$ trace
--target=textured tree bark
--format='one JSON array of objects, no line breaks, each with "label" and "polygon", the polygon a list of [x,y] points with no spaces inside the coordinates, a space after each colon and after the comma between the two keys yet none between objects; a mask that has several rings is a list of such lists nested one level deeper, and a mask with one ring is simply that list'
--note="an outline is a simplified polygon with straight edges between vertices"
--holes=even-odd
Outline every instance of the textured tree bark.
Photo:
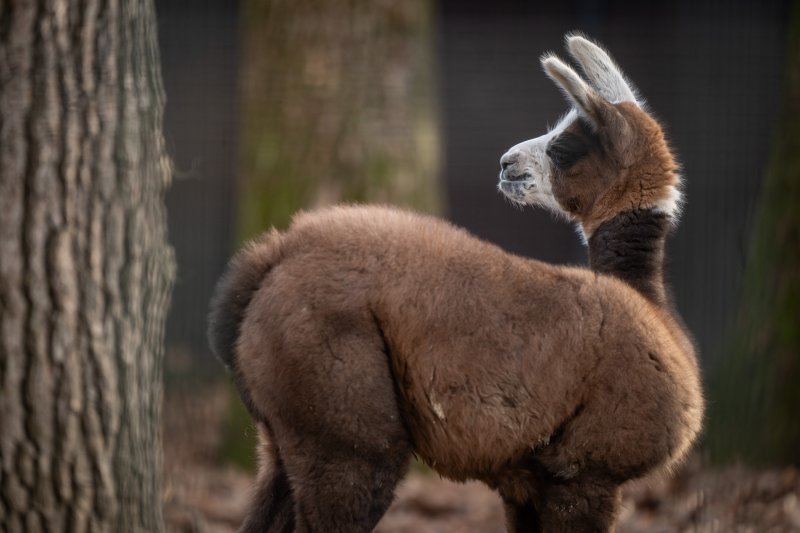
[{"label": "textured tree bark", "polygon": [[164,324],[174,269],[171,249],[167,243],[163,198],[171,176],[161,133],[163,102],[153,0],[0,0],[0,530],[18,531],[161,531],[160,450],[161,366]]}]

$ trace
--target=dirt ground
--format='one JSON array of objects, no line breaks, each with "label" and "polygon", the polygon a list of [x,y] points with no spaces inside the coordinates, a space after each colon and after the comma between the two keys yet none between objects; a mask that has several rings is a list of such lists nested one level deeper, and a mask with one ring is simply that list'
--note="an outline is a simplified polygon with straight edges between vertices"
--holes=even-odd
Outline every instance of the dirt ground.
[{"label": "dirt ground", "polygon": [[[756,470],[743,467],[709,469],[696,457],[671,479],[639,481],[626,486],[618,528],[619,533],[640,532],[800,532],[800,471],[794,467],[777,470]],[[168,393],[164,411],[164,450],[165,516],[169,530],[179,532],[233,532],[241,524],[247,507],[252,475],[234,467],[219,465],[216,459],[221,440],[223,419],[229,399],[227,392],[221,389],[203,390],[202,395]],[[375,530],[379,533],[434,533],[505,532],[502,509],[498,496],[480,483],[455,484],[428,473],[413,471],[398,488],[396,500]]]}]

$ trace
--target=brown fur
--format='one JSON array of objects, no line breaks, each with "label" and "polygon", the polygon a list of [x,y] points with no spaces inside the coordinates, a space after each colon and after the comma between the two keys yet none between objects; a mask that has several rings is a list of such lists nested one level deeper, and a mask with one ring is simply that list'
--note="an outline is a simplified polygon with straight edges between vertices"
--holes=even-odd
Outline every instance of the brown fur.
[{"label": "brown fur", "polygon": [[[327,516],[314,523],[312,511],[347,503],[370,518],[368,531],[384,511],[370,513],[373,492],[382,486],[388,490],[381,503],[387,506],[412,450],[443,475],[456,480],[483,479],[513,503],[537,502],[557,515],[562,507],[545,504],[573,485],[611,503],[621,482],[681,458],[699,430],[701,413],[698,373],[689,342],[668,313],[647,301],[625,283],[581,268],[557,267],[510,255],[442,221],[382,207],[340,207],[297,216],[288,233],[273,236],[245,254],[281,259],[272,266],[246,311],[238,344],[236,368],[258,420],[268,421],[280,457],[292,482],[297,522],[307,517],[309,530],[346,530],[363,523]],[[343,494],[343,485],[352,489],[352,497]],[[546,486],[562,486],[550,495]]]},{"label": "brown fur", "polygon": [[598,98],[593,104],[602,109],[603,127],[592,133],[582,120],[577,120],[567,127],[566,131],[584,140],[589,149],[588,154],[567,170],[556,173],[553,182],[553,193],[564,210],[579,220],[587,234],[591,234],[604,222],[627,210],[639,209],[651,206],[664,195],[666,187],[678,185],[677,165],[665,141],[660,127],[653,118],[631,102],[624,102],[614,105]]},{"label": "brown fur", "polygon": [[[588,236],[592,269],[551,265],[511,255],[443,221],[388,207],[335,207],[297,215],[286,233],[273,231],[235,257],[214,298],[210,332],[213,348],[231,369],[248,408],[262,428],[264,462],[246,531],[370,531],[385,511],[413,453],[451,480],[481,479],[497,490],[505,502],[510,531],[607,531],[613,527],[621,483],[657,469],[668,468],[685,455],[701,428],[703,401],[693,345],[666,299],[663,281],[663,247],[671,216],[654,208],[677,181],[676,166],[657,123],[633,103],[611,104],[585,89],[574,97],[592,119],[592,128],[577,121],[567,129],[587,146],[563,168],[553,169],[553,199],[581,223]],[[509,162],[502,167],[509,176],[517,163]]]}]

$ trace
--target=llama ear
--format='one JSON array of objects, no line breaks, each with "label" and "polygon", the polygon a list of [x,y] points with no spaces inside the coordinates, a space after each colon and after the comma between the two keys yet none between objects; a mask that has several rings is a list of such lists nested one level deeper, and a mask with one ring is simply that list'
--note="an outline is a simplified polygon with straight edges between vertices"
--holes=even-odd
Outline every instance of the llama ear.
[{"label": "llama ear", "polygon": [[622,72],[606,51],[598,45],[579,34],[567,34],[566,39],[566,46],[570,54],[580,65],[589,82],[604,98],[613,103],[627,101],[635,103],[641,107],[640,103],[631,84],[626,79]]},{"label": "llama ear", "polygon": [[541,57],[541,63],[546,74],[552,79],[578,111],[581,116],[589,121],[595,129],[599,129],[606,124],[609,112],[614,112],[613,106],[593,89],[570,67],[553,54],[547,54]]}]

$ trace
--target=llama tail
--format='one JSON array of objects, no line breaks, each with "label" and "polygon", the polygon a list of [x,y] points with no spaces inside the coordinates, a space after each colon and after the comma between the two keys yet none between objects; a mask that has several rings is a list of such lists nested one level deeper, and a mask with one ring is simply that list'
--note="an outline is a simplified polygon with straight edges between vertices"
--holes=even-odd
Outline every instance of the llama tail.
[{"label": "llama tail", "polygon": [[236,372],[236,346],[240,333],[240,327],[247,309],[255,293],[270,270],[280,261],[282,236],[278,231],[273,229],[262,237],[250,243],[230,260],[225,272],[217,285],[212,299],[208,327],[208,338],[212,351],[226,366],[231,371]]}]

